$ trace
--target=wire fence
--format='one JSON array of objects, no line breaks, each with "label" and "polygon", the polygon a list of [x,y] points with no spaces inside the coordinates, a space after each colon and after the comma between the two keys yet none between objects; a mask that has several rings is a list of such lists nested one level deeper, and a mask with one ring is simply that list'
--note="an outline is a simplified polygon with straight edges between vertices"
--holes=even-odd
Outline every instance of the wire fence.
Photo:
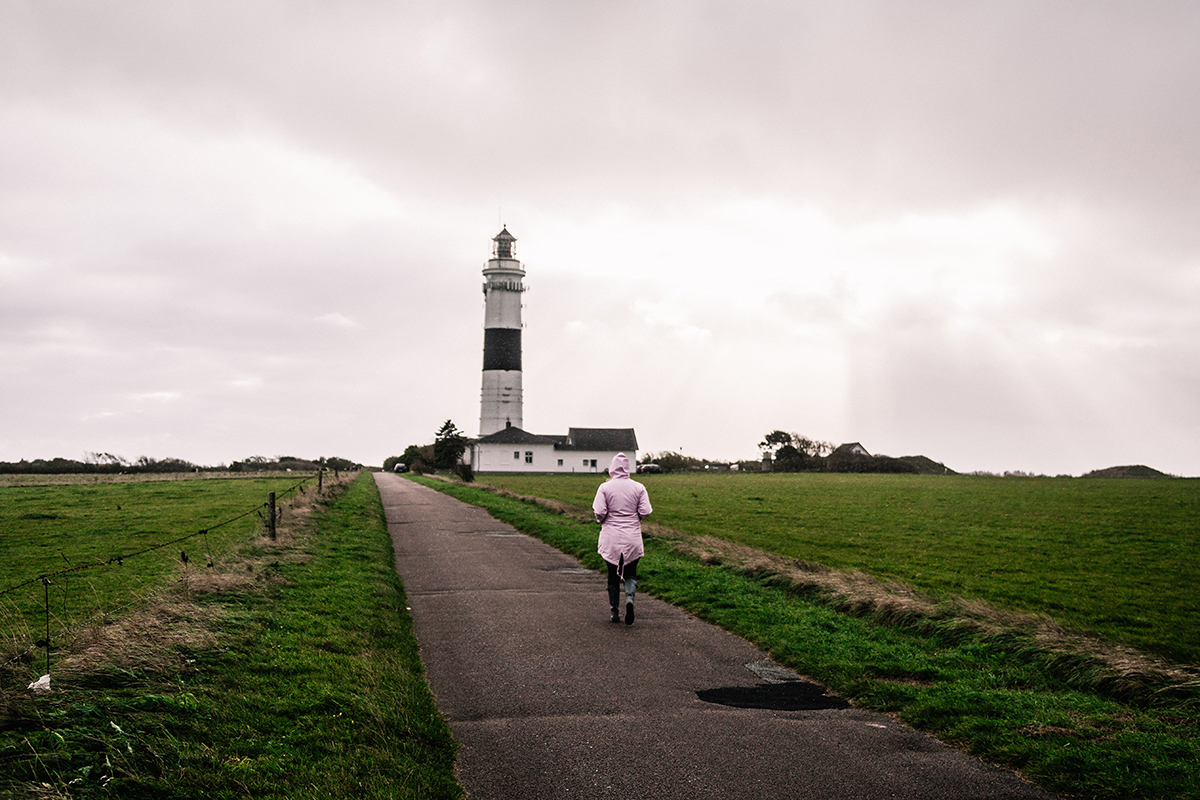
[{"label": "wire fence", "polygon": [[[44,651],[44,675],[51,674],[52,652],[68,647],[81,632],[181,584],[187,584],[194,569],[213,569],[250,541],[265,534],[274,541],[285,500],[306,492],[306,485],[316,480],[318,496],[324,489],[324,474],[319,472],[279,492],[269,492],[263,502],[206,527],[162,541],[117,552],[106,558],[93,558],[86,563],[74,564],[59,551],[68,564],[64,569],[42,572],[0,590],[0,622],[7,622],[9,629],[0,640],[0,670],[8,670],[17,662],[38,663],[37,651]],[[164,570],[152,571],[143,583],[127,573],[127,564],[150,560],[156,554],[176,563],[182,574]],[[108,600],[74,615],[70,611],[72,581],[80,581],[95,594]],[[119,586],[116,591],[96,592],[98,581],[111,576]]]}]

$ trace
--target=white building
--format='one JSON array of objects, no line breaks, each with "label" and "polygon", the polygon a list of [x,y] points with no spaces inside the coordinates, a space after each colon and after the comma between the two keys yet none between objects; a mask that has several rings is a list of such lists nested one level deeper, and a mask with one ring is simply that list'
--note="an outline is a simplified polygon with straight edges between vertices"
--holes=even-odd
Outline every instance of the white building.
[{"label": "white building", "polygon": [[638,446],[634,429],[582,428],[570,428],[567,435],[533,435],[514,426],[480,438],[473,443],[471,450],[472,468],[477,472],[599,473],[605,471],[616,454],[623,451],[629,459],[631,467],[635,464]]},{"label": "white building", "polygon": [[493,255],[483,270],[485,305],[483,371],[479,438],[470,445],[470,462],[475,472],[532,472],[593,473],[604,472],[617,452],[626,453],[632,467],[636,463],[637,441],[633,428],[570,428],[566,435],[536,435],[523,430],[523,406],[521,353],[523,280],[525,273],[523,266],[515,257],[515,238],[504,228],[494,239]]}]

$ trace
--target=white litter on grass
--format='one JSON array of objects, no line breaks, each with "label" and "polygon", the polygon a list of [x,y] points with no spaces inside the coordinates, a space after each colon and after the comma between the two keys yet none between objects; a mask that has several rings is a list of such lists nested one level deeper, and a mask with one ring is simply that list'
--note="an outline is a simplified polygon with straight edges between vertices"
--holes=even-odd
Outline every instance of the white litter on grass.
[{"label": "white litter on grass", "polygon": [[37,693],[45,693],[50,691],[50,676],[48,674],[42,676],[36,681],[30,684],[27,688]]}]

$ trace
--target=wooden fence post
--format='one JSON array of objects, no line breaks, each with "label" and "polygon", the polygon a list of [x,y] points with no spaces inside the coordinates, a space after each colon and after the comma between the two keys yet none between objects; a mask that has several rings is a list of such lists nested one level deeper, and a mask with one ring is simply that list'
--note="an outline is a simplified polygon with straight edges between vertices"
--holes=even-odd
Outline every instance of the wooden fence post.
[{"label": "wooden fence post", "polygon": [[318,495],[322,491],[323,475],[323,469],[318,469]]},{"label": "wooden fence post", "polygon": [[274,491],[268,493],[268,529],[270,538],[273,542],[276,538],[276,496]]},{"label": "wooden fence post", "polygon": [[42,582],[44,587],[45,599],[45,645],[46,651],[45,655],[46,665],[46,674],[50,675],[51,658],[50,615],[49,587],[52,583],[48,577],[43,577]]}]

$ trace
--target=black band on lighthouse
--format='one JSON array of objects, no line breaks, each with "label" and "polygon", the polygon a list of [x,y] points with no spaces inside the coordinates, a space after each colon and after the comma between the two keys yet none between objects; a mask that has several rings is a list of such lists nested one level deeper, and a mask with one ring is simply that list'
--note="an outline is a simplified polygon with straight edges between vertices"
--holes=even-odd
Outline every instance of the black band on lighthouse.
[{"label": "black band on lighthouse", "polygon": [[485,332],[483,366],[484,371],[498,370],[513,371],[521,371],[521,329],[499,328],[486,328]]}]

